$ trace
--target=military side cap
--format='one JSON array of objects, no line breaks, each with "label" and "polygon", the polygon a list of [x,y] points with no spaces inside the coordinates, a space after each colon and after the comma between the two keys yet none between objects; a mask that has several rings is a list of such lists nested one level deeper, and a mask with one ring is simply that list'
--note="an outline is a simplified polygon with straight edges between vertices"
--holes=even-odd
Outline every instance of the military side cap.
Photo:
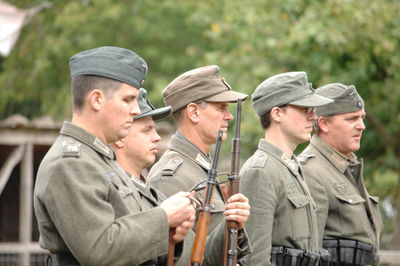
[{"label": "military side cap", "polygon": [[147,74],[148,70],[146,62],[139,56],[135,53],[127,49],[109,46],[100,47],[88,50],[78,53],[70,58],[71,79],[81,75],[96,75],[117,80],[130,85],[136,88],[140,88]]},{"label": "military side cap", "polygon": [[247,95],[232,90],[228,83],[220,75],[220,70],[218,66],[213,65],[203,67],[194,69],[184,73],[179,76],[168,85],[162,92],[165,105],[172,107],[172,112],[175,112],[189,104],[201,100],[212,102],[235,102],[239,99],[243,100],[247,98]]},{"label": "military side cap", "polygon": [[299,106],[314,107],[324,105],[334,101],[318,95],[317,95],[308,81],[307,74],[304,72],[286,72],[271,77],[265,80],[257,87],[252,95],[252,104],[258,115],[261,116],[269,112],[273,107],[277,107],[288,104]]},{"label": "military side cap", "polygon": [[139,92],[138,103],[141,113],[133,118],[136,120],[145,117],[152,116],[153,120],[158,120],[167,117],[171,112],[171,107],[169,106],[156,109],[151,103],[149,99],[147,97],[147,92],[144,88],[140,88]]},{"label": "military side cap", "polygon": [[334,115],[339,114],[348,113],[361,110],[364,108],[364,101],[358,93],[354,85],[349,85],[349,86],[339,83],[331,83],[333,84],[328,84],[317,89],[316,92],[317,94],[334,100],[334,103],[331,103],[324,106],[320,106],[316,108],[316,114],[319,116]]}]

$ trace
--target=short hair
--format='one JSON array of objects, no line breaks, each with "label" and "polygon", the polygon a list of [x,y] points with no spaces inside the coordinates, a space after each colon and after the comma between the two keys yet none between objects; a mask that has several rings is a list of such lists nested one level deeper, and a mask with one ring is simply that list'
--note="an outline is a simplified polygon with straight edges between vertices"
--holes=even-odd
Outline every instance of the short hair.
[{"label": "short hair", "polygon": [[[271,116],[270,116],[272,108],[271,110],[264,114],[259,117],[261,125],[264,130],[269,128],[271,124]],[[286,111],[287,104],[283,105],[278,107],[282,109],[285,113]]]},{"label": "short hair", "polygon": [[[173,117],[177,123],[179,123],[183,116],[183,113],[187,106],[186,104],[185,106],[181,108],[173,113],[172,114]],[[202,106],[200,107],[205,108],[207,102],[203,100],[199,100],[195,102],[193,102],[197,105]]]},{"label": "short hair", "polygon": [[270,111],[264,114],[259,117],[260,118],[260,122],[262,127],[264,130],[269,128],[269,127],[271,123]]},{"label": "short hair", "polygon": [[111,97],[114,92],[120,88],[123,83],[119,81],[112,79],[95,75],[81,75],[72,79],[72,83],[73,109],[76,110],[81,110],[83,107],[85,99],[89,92],[95,89],[99,89],[103,91],[108,98]]}]

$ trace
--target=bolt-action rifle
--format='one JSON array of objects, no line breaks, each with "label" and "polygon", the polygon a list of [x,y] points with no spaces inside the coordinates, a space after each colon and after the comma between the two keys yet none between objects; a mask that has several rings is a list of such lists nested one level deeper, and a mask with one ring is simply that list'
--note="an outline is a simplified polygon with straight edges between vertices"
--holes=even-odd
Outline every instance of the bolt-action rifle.
[{"label": "bolt-action rifle", "polygon": [[191,266],[201,266],[203,262],[205,246],[206,246],[206,240],[208,232],[208,227],[211,214],[211,203],[213,191],[215,187],[218,184],[216,176],[217,174],[217,168],[218,160],[222,139],[223,130],[218,130],[218,136],[214,156],[210,170],[208,172],[208,176],[207,181],[204,201],[199,210],[199,214],[197,224],[197,226],[194,243],[192,250],[191,261]]},{"label": "bolt-action rifle", "polygon": [[[231,167],[231,171],[228,177],[230,184],[228,192],[229,196],[230,197],[235,194],[239,193],[239,179],[240,157],[240,136],[241,114],[241,99],[237,99],[237,105],[236,124],[234,136],[232,140],[232,148]],[[238,242],[238,222],[234,221],[227,221],[227,229],[225,239],[223,258],[223,266],[237,266]]]}]

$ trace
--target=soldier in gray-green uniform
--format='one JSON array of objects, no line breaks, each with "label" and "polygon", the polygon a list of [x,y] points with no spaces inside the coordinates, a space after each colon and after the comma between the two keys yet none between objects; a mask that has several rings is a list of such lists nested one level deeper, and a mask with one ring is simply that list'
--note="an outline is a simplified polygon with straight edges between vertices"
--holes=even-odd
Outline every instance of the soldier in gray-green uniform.
[{"label": "soldier in gray-green uniform", "polygon": [[182,249],[182,240],[190,230],[195,213],[188,192],[181,192],[164,201],[161,205],[150,209],[142,200],[139,192],[126,173],[117,163],[112,148],[108,145],[126,136],[133,121],[132,117],[140,113],[137,102],[138,90],[142,84],[147,72],[146,62],[136,54],[129,50],[116,47],[101,47],[82,52],[72,57],[70,63],[72,80],[73,106],[72,122],[65,122],[57,139],[44,158],[38,170],[34,193],[34,207],[40,233],[39,245],[50,252],[52,265],[162,265],[168,250],[168,237],[170,228],[180,228],[174,236],[174,240],[178,243],[176,257]]},{"label": "soldier in gray-green uniform", "polygon": [[314,265],[320,256],[315,252],[318,247],[317,224],[315,210],[315,206],[303,177],[301,169],[293,153],[298,144],[308,141],[311,137],[313,122],[317,117],[314,111],[314,106],[320,106],[333,101],[315,94],[305,72],[289,72],[272,76],[261,83],[255,90],[252,96],[252,104],[260,119],[265,135],[260,141],[257,150],[244,164],[240,172],[240,189],[243,194],[248,197],[253,210],[246,226],[253,248],[253,253],[246,257],[248,265],[272,265],[276,266],[305,265]]},{"label": "soldier in gray-green uniform", "polygon": [[[211,165],[210,149],[217,139],[218,129],[224,130],[223,141],[226,137],[228,122],[234,118],[228,109],[228,103],[235,102],[239,99],[246,99],[247,95],[233,91],[228,84],[220,74],[219,66],[212,65],[191,70],[180,75],[163,90],[163,97],[165,104],[171,106],[173,115],[177,124],[177,132],[172,136],[168,148],[157,163],[152,167],[149,173],[149,180],[153,186],[168,196],[179,191],[188,191],[200,182],[205,180]],[[225,205],[224,197],[218,186],[213,195],[209,233],[223,220]],[[205,190],[199,190],[196,195],[199,199],[203,201]]]},{"label": "soldier in gray-green uniform", "polygon": [[[141,174],[144,169],[150,166],[154,163],[157,150],[157,144],[160,140],[160,137],[155,129],[155,125],[154,120],[162,119],[170,114],[171,106],[155,109],[147,98],[145,89],[141,88],[139,91],[139,98],[138,102],[141,111],[140,115],[134,117],[134,121],[127,137],[114,143],[113,145],[118,162],[127,172],[139,193],[143,203],[143,210],[145,211],[160,205],[165,198],[163,195],[148,184],[146,178]],[[222,256],[221,255],[222,245],[225,234],[225,227],[223,222],[221,225],[208,236],[206,246],[205,256],[203,265],[221,265]],[[187,266],[190,261],[191,254],[194,238],[194,233],[189,233],[185,238],[182,254],[174,265],[180,265]],[[226,207],[230,210],[236,210],[239,208],[231,204]],[[242,246],[242,249],[249,250],[244,247],[249,244],[245,241]],[[247,252],[242,252],[239,257],[244,256]],[[192,225],[187,227],[193,226],[193,221],[188,221]],[[232,218],[227,215],[227,219]],[[232,219],[237,219],[233,216]]]},{"label": "soldier in gray-green uniform", "polygon": [[363,178],[363,161],[358,159],[354,153],[360,148],[360,140],[365,127],[363,120],[365,116],[364,103],[353,84],[349,86],[339,83],[334,83],[323,86],[315,91],[319,94],[332,99],[336,102],[325,106],[317,107],[316,111],[318,118],[316,125],[317,133],[313,136],[309,145],[299,156],[299,160],[303,165],[304,175],[317,206],[318,229],[323,246],[331,252],[333,265],[373,265],[379,263],[376,255],[379,245],[379,239],[382,225],[378,205],[378,198],[368,195]]}]

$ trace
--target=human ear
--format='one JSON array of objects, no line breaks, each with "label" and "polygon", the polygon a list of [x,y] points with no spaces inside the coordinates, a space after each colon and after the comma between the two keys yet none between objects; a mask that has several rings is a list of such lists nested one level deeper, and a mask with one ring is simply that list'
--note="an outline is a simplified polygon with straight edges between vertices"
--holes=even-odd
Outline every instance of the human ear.
[{"label": "human ear", "polygon": [[317,123],[319,128],[321,132],[328,133],[329,131],[329,120],[328,122],[329,118],[328,117],[320,116],[319,118],[318,116]]},{"label": "human ear", "polygon": [[103,92],[102,91],[98,89],[95,89],[91,91],[88,96],[89,103],[92,108],[97,111],[100,110],[101,105],[104,100],[104,96],[105,96]]},{"label": "human ear", "polygon": [[186,110],[185,111],[190,120],[194,123],[198,123],[200,119],[199,116],[200,112],[199,107],[198,105],[194,103],[191,103],[186,106]]},{"label": "human ear", "polygon": [[114,143],[114,144],[116,147],[121,149],[122,147],[123,149],[124,143],[120,140],[115,142]]},{"label": "human ear", "polygon": [[281,122],[282,109],[278,107],[273,107],[270,112],[271,121],[272,120],[273,120],[279,123],[280,122]]}]

